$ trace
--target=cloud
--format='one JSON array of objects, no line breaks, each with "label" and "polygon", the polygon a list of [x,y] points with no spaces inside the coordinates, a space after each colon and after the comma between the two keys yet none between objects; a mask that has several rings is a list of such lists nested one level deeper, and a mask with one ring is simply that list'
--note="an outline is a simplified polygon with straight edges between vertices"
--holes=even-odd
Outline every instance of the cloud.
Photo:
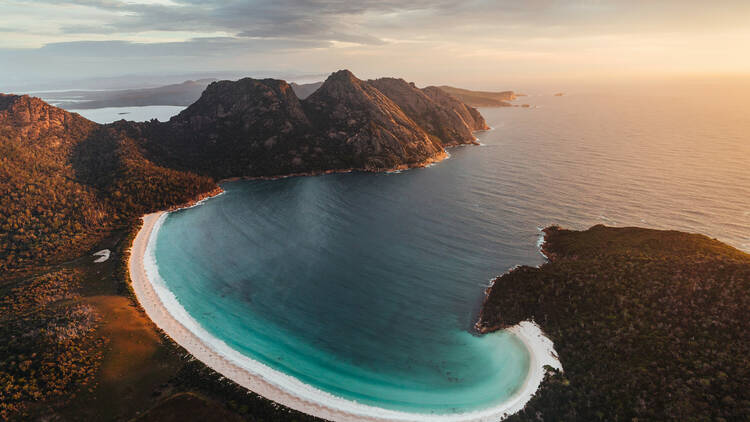
[{"label": "cloud", "polygon": [[288,0],[222,1],[210,2],[179,0],[165,4],[126,3],[113,0],[78,0],[73,2],[78,5],[106,10],[114,13],[109,21],[93,25],[74,24],[61,26],[62,33],[74,34],[134,33],[148,31],[162,31],[207,32],[222,31],[238,37],[273,38],[326,41],[352,42],[366,44],[382,44],[383,40],[369,33],[362,16],[368,13],[391,13],[406,9],[412,10],[427,7],[429,2],[411,2],[408,7],[400,6],[401,2],[389,1],[328,1],[312,0],[296,1]]},{"label": "cloud", "polygon": [[313,40],[306,41],[283,39],[256,39],[224,37],[214,38],[197,38],[186,41],[151,43],[139,43],[119,40],[103,41],[85,41],[50,43],[39,49],[30,51],[30,55],[53,57],[129,58],[143,58],[223,56],[234,51],[242,51],[246,53],[272,51],[276,52],[299,49],[322,48],[330,46],[328,42]]},{"label": "cloud", "polygon": [[[252,38],[216,37],[212,38],[197,38],[184,41],[171,42],[141,43],[122,40],[58,42],[34,49],[0,49],[0,92],[12,90],[18,87],[27,87],[33,81],[57,81],[133,73],[157,75],[221,70],[234,71],[256,69],[271,69],[275,72],[283,71],[289,67],[269,59],[281,55],[291,55],[295,52],[329,48],[331,43],[326,41],[310,40],[294,40],[279,38],[256,39]],[[248,74],[239,71],[239,75]]]},{"label": "cloud", "polygon": [[[653,32],[707,31],[732,25],[745,25],[750,17],[750,3],[745,0],[716,0],[712,2],[693,0],[525,0],[465,0],[461,2],[440,0],[176,0],[149,1],[100,0],[71,0],[67,4],[107,14],[85,21],[74,19],[57,25],[59,32],[67,37],[95,36],[116,39],[131,38],[137,34],[169,33],[180,34],[185,39],[208,34],[223,34],[230,37],[277,38],[300,41],[339,42],[367,45],[382,45],[392,40],[446,39],[465,36],[514,38],[524,36],[580,37],[586,35],[604,35],[616,33]],[[10,0],[17,5],[34,3],[26,8],[32,16],[37,10],[60,5],[56,0]],[[45,25],[42,18],[38,25]],[[6,25],[0,17],[0,25]]]},{"label": "cloud", "polygon": [[[7,29],[0,38],[1,77],[40,73],[76,74],[149,68],[171,69],[245,69],[271,62],[276,66],[321,72],[346,67],[400,74],[410,68],[419,77],[469,72],[464,66],[494,66],[505,71],[512,68],[517,73],[587,70],[593,67],[623,69],[623,63],[634,67],[649,63],[663,67],[670,63],[699,63],[699,59],[671,60],[664,54],[654,57],[644,54],[654,48],[682,58],[696,57],[694,45],[717,47],[708,64],[717,68],[742,67],[746,62],[723,57],[747,40],[750,3],[746,0],[657,0],[410,0],[70,0],[64,3],[54,0],[4,0],[0,26]],[[721,37],[721,44],[708,42]]]}]

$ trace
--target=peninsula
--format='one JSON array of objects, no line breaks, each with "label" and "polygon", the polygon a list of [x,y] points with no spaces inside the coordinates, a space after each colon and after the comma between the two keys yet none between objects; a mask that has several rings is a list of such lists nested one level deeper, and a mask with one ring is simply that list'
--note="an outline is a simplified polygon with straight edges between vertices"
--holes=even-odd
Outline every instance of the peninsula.
[{"label": "peninsula", "polygon": [[441,90],[451,95],[469,105],[473,107],[508,107],[512,106],[511,101],[516,100],[518,95],[512,91],[500,91],[496,92],[488,91],[478,91],[459,88],[448,86],[438,86]]},{"label": "peninsula", "polygon": [[511,417],[510,421],[535,421],[547,415],[563,420],[596,420],[616,415],[627,420],[691,420],[702,417],[730,421],[750,411],[746,382],[750,359],[750,338],[746,316],[750,300],[750,255],[702,235],[628,227],[615,228],[598,225],[584,231],[572,231],[553,226],[545,229],[542,251],[549,261],[540,267],[521,266],[495,279],[490,287],[476,327],[480,333],[488,333],[532,318],[552,340],[566,371],[551,375],[523,411]]}]

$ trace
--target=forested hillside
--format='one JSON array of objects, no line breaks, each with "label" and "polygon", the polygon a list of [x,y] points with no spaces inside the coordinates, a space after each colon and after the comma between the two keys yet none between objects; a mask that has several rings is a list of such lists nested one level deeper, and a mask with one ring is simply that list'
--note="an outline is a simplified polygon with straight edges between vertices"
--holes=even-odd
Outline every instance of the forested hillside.
[{"label": "forested hillside", "polygon": [[0,274],[31,264],[40,264],[73,256],[90,247],[97,237],[93,234],[105,225],[109,214],[105,205],[98,201],[95,190],[78,180],[69,159],[76,144],[86,137],[96,128],[95,124],[77,115],[50,106],[38,99],[14,96],[0,96]]},{"label": "forested hillside", "polygon": [[0,272],[6,275],[25,267],[63,261],[80,255],[88,250],[112,228],[147,211],[161,209],[184,202],[215,188],[213,181],[207,178],[154,165],[143,156],[137,145],[115,127],[104,128],[77,115],[51,106],[38,99],[25,96],[0,96],[0,217]]},{"label": "forested hillside", "polygon": [[523,411],[509,419],[515,421],[556,420],[743,421],[750,415],[750,390],[746,387],[750,374],[750,332],[748,326],[750,303],[750,255],[703,236],[670,231],[597,226],[582,232],[548,228],[543,251],[551,260],[539,268],[521,267],[496,279],[486,300],[477,327],[484,333],[533,318],[554,342],[565,372],[551,377]]}]

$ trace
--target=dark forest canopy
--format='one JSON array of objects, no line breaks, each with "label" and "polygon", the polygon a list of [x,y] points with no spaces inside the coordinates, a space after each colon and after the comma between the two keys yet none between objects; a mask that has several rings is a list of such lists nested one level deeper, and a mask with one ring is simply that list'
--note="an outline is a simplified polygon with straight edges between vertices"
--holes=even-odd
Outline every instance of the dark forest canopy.
[{"label": "dark forest canopy", "polygon": [[750,333],[748,329],[748,312],[750,308],[750,255],[704,236],[671,231],[596,226],[586,231],[570,231],[554,227],[547,229],[543,250],[550,260],[539,268],[520,267],[496,279],[486,300],[477,327],[485,333],[529,319],[535,320],[553,341],[565,371],[550,377],[523,411],[509,420],[518,421],[557,420],[742,421],[750,414]]}]

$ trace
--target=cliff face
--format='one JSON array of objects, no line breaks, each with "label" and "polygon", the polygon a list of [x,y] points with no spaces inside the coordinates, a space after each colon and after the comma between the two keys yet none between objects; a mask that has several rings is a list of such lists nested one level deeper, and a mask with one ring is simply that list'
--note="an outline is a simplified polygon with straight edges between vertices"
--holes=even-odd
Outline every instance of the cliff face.
[{"label": "cliff face", "polygon": [[321,138],[321,144],[333,147],[344,153],[351,167],[369,170],[379,170],[407,166],[411,166],[441,158],[444,154],[443,147],[438,141],[431,139],[423,129],[405,114],[403,110],[388,97],[372,86],[358,79],[350,71],[342,70],[331,75],[321,87],[303,102],[303,106],[315,124]]},{"label": "cliff face", "polygon": [[42,100],[34,97],[0,94],[0,133],[7,139],[15,139],[27,144],[35,144],[42,143],[49,148],[68,146],[72,144],[75,140],[83,137],[97,125],[78,115],[50,105]]},{"label": "cliff face", "polygon": [[[373,84],[361,81],[348,71],[342,70],[331,75],[312,95],[300,101],[288,83],[271,79],[257,80],[249,78],[234,82],[225,81],[212,83],[197,102],[166,123],[153,122],[143,125],[131,125],[142,146],[152,154],[160,163],[221,178],[241,176],[258,177],[326,172],[352,169],[376,171],[417,166],[441,159],[445,156],[444,146],[473,142],[472,130],[476,127],[484,128],[481,116],[475,116],[458,101],[438,103],[426,94],[403,81]],[[387,94],[376,87],[381,85]]]},{"label": "cliff face", "polygon": [[425,87],[422,91],[434,101],[444,107],[455,111],[469,127],[472,131],[484,130],[488,130],[489,128],[479,111],[456,98],[437,87]]},{"label": "cliff face", "polygon": [[234,82],[227,81],[215,82],[208,86],[199,100],[168,122],[151,124],[145,135],[148,139],[146,147],[182,168],[194,170],[219,177],[272,175],[305,171],[303,159],[312,134],[312,127],[291,87],[284,81],[270,79],[258,80],[247,78]]},{"label": "cliff face", "polygon": [[[412,119],[431,135],[436,138],[445,146],[451,146],[476,143],[473,131],[484,128],[484,120],[477,122],[476,117],[472,115],[462,103],[443,100],[437,101],[418,88],[412,83],[407,83],[404,79],[390,78],[381,78],[374,80],[370,80],[366,82],[375,87],[393,101]],[[469,121],[465,120],[470,115]]]}]

